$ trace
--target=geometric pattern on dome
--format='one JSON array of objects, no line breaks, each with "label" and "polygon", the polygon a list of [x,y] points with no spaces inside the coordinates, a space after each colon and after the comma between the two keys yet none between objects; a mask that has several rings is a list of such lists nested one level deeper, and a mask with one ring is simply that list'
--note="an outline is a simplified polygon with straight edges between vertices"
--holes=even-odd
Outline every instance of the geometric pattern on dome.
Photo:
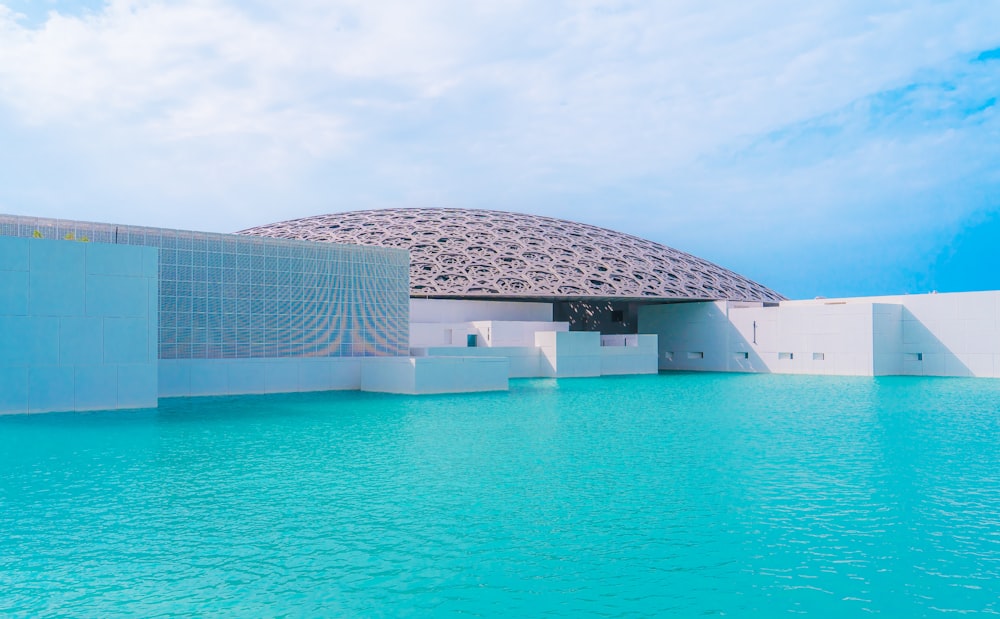
[{"label": "geometric pattern on dome", "polygon": [[240,234],[409,249],[411,257],[410,278],[411,296],[446,297],[640,298],[699,299],[727,299],[737,301],[780,301],[784,297],[769,289],[720,266],[672,248],[634,236],[594,226],[549,217],[488,210],[445,208],[403,208],[344,212],[291,220],[243,230]]}]

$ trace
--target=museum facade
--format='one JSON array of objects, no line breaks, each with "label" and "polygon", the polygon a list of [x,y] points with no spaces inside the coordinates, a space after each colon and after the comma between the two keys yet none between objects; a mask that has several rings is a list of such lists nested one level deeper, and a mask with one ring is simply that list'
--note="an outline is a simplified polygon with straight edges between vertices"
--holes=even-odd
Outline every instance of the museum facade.
[{"label": "museum facade", "polygon": [[461,209],[386,209],[333,214],[276,223],[231,235],[0,215],[0,413],[155,407],[161,397],[356,389],[415,394],[507,389],[508,378],[593,376],[687,370],[866,375],[905,374],[1000,377],[1000,293],[988,292],[791,302],[760,284],[698,257],[637,237],[577,222],[508,212]]}]

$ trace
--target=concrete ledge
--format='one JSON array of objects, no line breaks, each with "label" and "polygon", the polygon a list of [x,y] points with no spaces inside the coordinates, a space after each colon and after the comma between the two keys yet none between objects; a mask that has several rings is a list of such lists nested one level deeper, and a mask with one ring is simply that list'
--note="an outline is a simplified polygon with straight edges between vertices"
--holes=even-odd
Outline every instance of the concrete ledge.
[{"label": "concrete ledge", "polygon": [[411,348],[411,355],[418,357],[505,357],[509,363],[509,378],[529,378],[542,376],[540,365],[541,353],[539,348],[532,346],[522,347],[471,347],[465,348],[447,347]]},{"label": "concrete ledge", "polygon": [[366,358],[362,368],[361,390],[365,391],[413,395],[424,394],[459,393],[490,391],[504,391],[508,389],[509,360],[504,357],[454,357]]},{"label": "concrete ledge", "polygon": [[358,390],[361,386],[362,362],[368,358],[353,357],[327,358],[308,357],[302,358],[222,359],[163,360],[159,361],[159,397],[174,397],[251,394],[256,393],[281,393],[338,390]]},{"label": "concrete ledge", "polygon": [[649,334],[638,335],[602,336],[602,345],[600,351],[600,374],[605,375],[654,374],[658,373],[657,344],[657,336]]}]

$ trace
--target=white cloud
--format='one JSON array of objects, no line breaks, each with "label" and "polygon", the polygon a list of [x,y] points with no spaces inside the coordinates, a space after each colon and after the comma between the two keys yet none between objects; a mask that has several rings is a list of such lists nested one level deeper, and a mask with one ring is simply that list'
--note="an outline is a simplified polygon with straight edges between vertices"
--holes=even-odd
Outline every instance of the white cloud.
[{"label": "white cloud", "polygon": [[[40,29],[25,28],[8,14],[1,22],[0,71],[5,101],[32,122],[106,122],[122,117],[155,118],[189,106],[199,111],[217,97],[225,110],[228,98],[243,97],[249,102],[229,114],[247,118],[247,127],[273,106],[293,110],[313,108],[317,93],[344,94],[374,90],[384,93],[379,99],[412,104],[423,98],[443,98],[456,91],[489,90],[507,101],[517,117],[556,126],[624,129],[623,138],[636,138],[647,130],[692,146],[759,131],[824,112],[908,78],[915,70],[997,41],[981,3],[927,4],[883,14],[845,4],[819,5],[780,1],[759,5],[653,3],[634,8],[624,3],[600,3],[546,10],[525,4],[490,10],[490,3],[410,2],[281,3],[257,15],[224,2],[211,0],[165,3],[115,0],[101,13],[74,17],[54,13]],[[338,96],[324,111],[330,116],[351,111]],[[215,123],[230,126],[220,114],[204,115],[205,134]],[[191,130],[181,122],[181,137]]]},{"label": "white cloud", "polygon": [[[729,246],[746,228],[794,244],[836,238],[866,239],[893,224],[919,234],[938,226],[954,226],[983,203],[970,201],[941,216],[945,189],[987,183],[983,161],[1000,153],[976,141],[975,133],[996,135],[996,119],[977,124],[939,110],[967,106],[998,88],[988,71],[967,69],[968,59],[999,44],[1000,5],[978,1],[812,2],[555,2],[329,1],[116,0],[95,11],[53,13],[37,24],[0,10],[0,138],[27,140],[44,134],[45,149],[23,142],[25,166],[66,168],[67,189],[39,192],[25,185],[45,176],[1,177],[0,209],[79,217],[80,204],[101,205],[87,218],[114,219],[141,203],[150,223],[226,230],[319,211],[381,206],[441,204],[525,210],[604,223],[693,249]],[[909,93],[895,102],[884,97],[895,92]],[[949,82],[962,85],[949,100]]]}]

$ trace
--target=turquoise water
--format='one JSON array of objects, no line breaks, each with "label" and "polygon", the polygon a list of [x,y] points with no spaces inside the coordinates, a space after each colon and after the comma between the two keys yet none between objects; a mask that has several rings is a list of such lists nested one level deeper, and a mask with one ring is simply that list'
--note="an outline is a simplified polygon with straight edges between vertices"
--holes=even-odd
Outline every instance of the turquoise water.
[{"label": "turquoise water", "polygon": [[668,374],[644,377],[513,381],[510,393],[418,398],[355,393],[168,400],[157,411],[0,417],[0,617],[245,616],[501,616],[590,617],[697,616],[932,617],[960,611],[970,616],[1000,614],[1000,380],[797,377],[707,374]]}]

